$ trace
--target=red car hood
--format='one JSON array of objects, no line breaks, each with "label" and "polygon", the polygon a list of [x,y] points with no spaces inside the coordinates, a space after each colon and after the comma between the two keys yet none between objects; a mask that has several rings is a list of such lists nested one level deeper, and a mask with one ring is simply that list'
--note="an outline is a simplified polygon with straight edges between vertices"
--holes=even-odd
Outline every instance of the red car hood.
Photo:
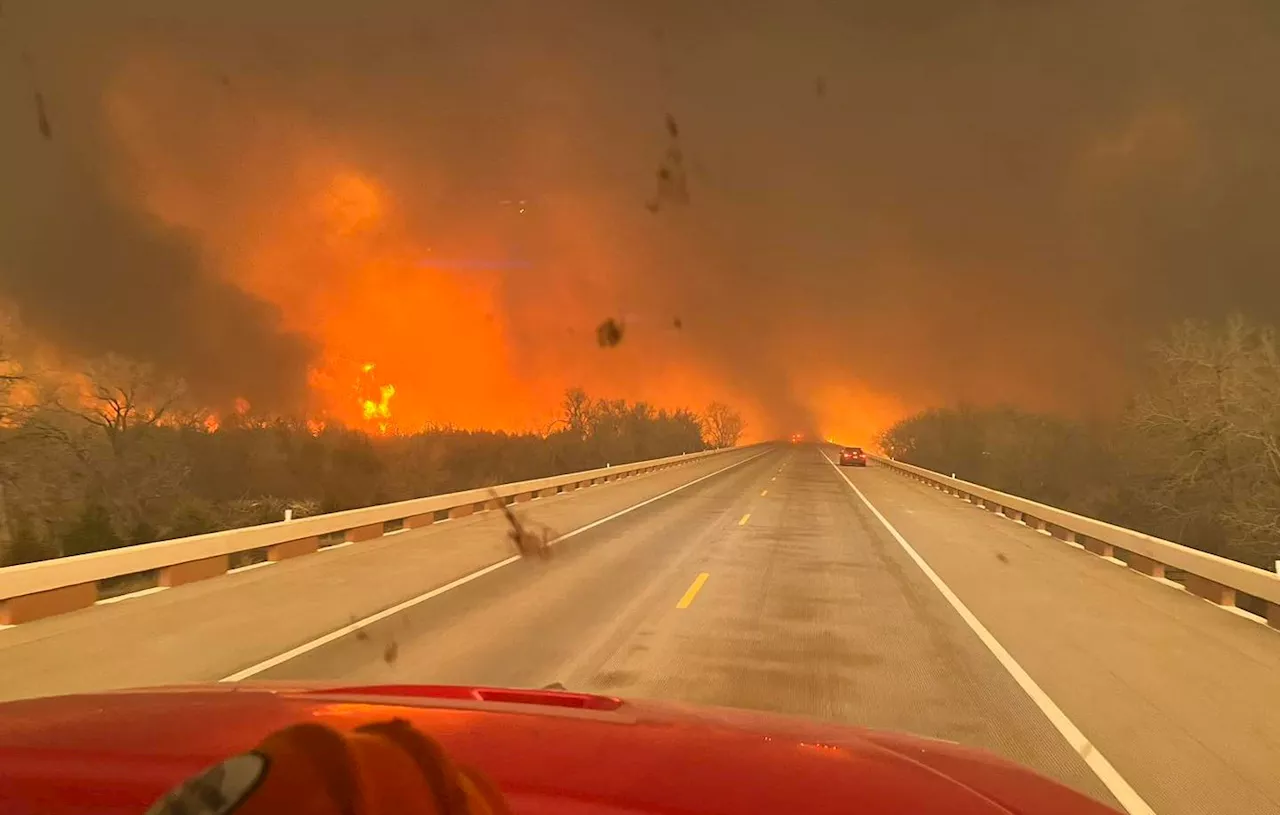
[{"label": "red car hood", "polygon": [[348,688],[257,685],[187,687],[47,698],[0,704],[0,811],[6,815],[139,814],[173,785],[212,763],[254,746],[268,731],[309,719],[346,727],[394,717],[404,718],[440,740],[461,762],[484,770],[507,795],[516,814],[695,813],[702,815],[745,815],[757,813],[947,813],[951,815],[1114,815],[1113,811],[1071,790],[997,757],[949,743],[763,714],[557,692],[414,686]]}]

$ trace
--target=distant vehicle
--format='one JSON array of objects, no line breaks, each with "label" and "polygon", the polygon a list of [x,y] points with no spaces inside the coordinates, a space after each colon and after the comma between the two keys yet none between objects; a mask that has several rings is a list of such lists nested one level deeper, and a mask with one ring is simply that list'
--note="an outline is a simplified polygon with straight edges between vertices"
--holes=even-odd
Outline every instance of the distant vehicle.
[{"label": "distant vehicle", "polygon": [[794,445],[800,443],[804,441],[804,433],[794,433],[791,437],[791,441]]},{"label": "distant vehicle", "polygon": [[[183,781],[185,798],[160,812],[230,813],[261,786],[263,803],[287,790],[310,803],[307,813],[354,782],[355,773],[336,779],[306,768],[344,764],[344,759],[278,752],[269,760],[248,751],[267,736],[300,721],[345,730],[396,720],[436,740],[452,764],[482,773],[506,802],[504,808],[520,815],[694,813],[722,815],[767,815],[835,812],[992,815],[1118,815],[1115,811],[1029,769],[983,751],[922,737],[767,714],[552,690],[406,685],[345,686],[337,683],[213,684],[9,701],[0,705],[0,811],[7,815],[138,815]],[[405,764],[388,760],[382,773],[360,770],[358,783],[377,787],[379,804],[348,810],[371,813],[463,812],[456,800],[447,807],[407,797],[420,792],[416,785],[392,789],[384,779],[405,777]],[[251,811],[293,811],[262,806]],[[290,776],[285,761],[299,763]]]},{"label": "distant vehicle", "polygon": [[843,447],[840,452],[839,463],[843,466],[856,466],[867,467],[867,462],[866,455],[862,448],[858,447]]}]

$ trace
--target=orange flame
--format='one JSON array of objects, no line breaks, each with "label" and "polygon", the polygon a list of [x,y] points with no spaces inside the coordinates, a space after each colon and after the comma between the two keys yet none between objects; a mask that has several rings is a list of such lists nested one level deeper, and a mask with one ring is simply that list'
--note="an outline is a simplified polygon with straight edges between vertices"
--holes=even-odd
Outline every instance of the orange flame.
[{"label": "orange flame", "polygon": [[367,393],[376,386],[378,397],[375,399],[362,396],[359,400],[362,418],[367,422],[374,422],[380,434],[386,434],[390,425],[391,413],[390,403],[396,392],[395,386],[390,384],[377,384],[373,377],[375,367],[374,363],[366,363],[360,367],[362,375],[356,386],[358,392]]},{"label": "orange flame", "polygon": [[394,385],[382,385],[380,389],[380,397],[379,401],[367,400],[362,401],[363,416],[366,420],[383,419],[389,419],[391,414],[389,404],[396,391]]},{"label": "orange flame", "polygon": [[[492,211],[439,205],[436,191],[450,188],[452,169],[434,164],[429,148],[413,158],[388,156],[379,175],[363,163],[363,141],[324,129],[265,90],[239,89],[237,104],[205,110],[191,144],[175,146],[161,136],[173,121],[186,121],[208,77],[177,54],[138,52],[115,74],[105,100],[113,134],[128,157],[129,178],[148,213],[199,241],[228,281],[278,308],[283,328],[309,335],[320,352],[310,379],[314,417],[385,433],[394,428],[438,424],[534,431],[556,418],[565,388],[580,385],[594,395],[642,400],[659,407],[698,409],[717,399],[741,409],[753,438],[794,430],[793,420],[778,428],[763,406],[698,350],[696,315],[686,314],[642,284],[647,252],[629,252],[630,228],[616,225],[599,196],[566,194],[526,208],[521,191],[494,198]],[[864,442],[904,411],[892,398],[833,386],[820,393],[823,375],[797,361],[793,388],[826,435],[848,443]],[[620,346],[602,351],[591,329],[623,302],[663,317],[637,326]],[[516,215],[541,237],[529,244],[503,236]],[[553,149],[544,166],[579,167],[581,158]],[[558,133],[539,131],[530,144],[560,145]],[[796,361],[808,358],[804,345],[780,351]]]}]

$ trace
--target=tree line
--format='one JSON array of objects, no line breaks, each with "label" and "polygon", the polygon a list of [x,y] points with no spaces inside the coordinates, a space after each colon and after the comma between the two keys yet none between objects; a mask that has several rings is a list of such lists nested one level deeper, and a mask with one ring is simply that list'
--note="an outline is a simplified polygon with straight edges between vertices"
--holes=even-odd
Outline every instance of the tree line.
[{"label": "tree line", "polygon": [[72,385],[51,386],[0,354],[0,565],[11,565],[281,520],[287,510],[299,517],[738,444],[745,426],[738,413],[715,402],[701,416],[689,410],[662,410],[642,402],[594,398],[578,387],[566,393],[558,420],[543,433],[525,433],[433,427],[414,432],[377,435],[331,423],[322,427],[300,418],[237,413],[212,421],[207,412],[191,407],[183,384],[142,363],[111,356],[89,362]]},{"label": "tree line", "polygon": [[1280,354],[1274,329],[1236,316],[1220,324],[1191,321],[1179,325],[1151,349],[1146,368],[1122,411],[1111,417],[1080,420],[1029,412],[1010,407],[980,408],[965,406],[930,409],[898,422],[879,438],[883,451],[894,458],[983,485],[1141,531],[1270,570],[1280,556]]}]

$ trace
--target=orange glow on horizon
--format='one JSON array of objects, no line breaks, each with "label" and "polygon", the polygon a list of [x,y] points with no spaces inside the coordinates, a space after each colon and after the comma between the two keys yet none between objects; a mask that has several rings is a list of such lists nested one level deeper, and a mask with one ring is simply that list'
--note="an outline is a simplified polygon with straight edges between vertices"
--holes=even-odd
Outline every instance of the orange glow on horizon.
[{"label": "orange glow on horizon", "polygon": [[912,412],[910,407],[887,395],[873,393],[851,385],[841,384],[819,388],[815,395],[815,412],[822,437],[835,443],[863,447],[869,450],[879,450],[878,436],[896,421]]},{"label": "orange glow on horizon", "polygon": [[[526,198],[521,190],[494,195],[492,211],[465,220],[431,195],[449,188],[422,155],[400,174],[392,163],[363,161],[371,153],[247,88],[238,88],[236,104],[202,113],[199,130],[171,144],[159,124],[185,121],[201,77],[174,57],[140,56],[117,77],[104,103],[130,173],[123,181],[152,215],[194,237],[210,265],[232,282],[278,309],[282,327],[313,338],[319,350],[308,376],[313,433],[333,422],[381,433],[412,432],[429,425],[542,432],[557,418],[565,389],[582,386],[592,397],[644,401],[656,408],[701,410],[716,400],[740,410],[747,424],[744,442],[790,433],[792,426],[777,427],[763,404],[721,371],[693,338],[700,326],[646,291],[629,288],[613,270],[634,262],[626,253],[640,238],[615,228],[592,199],[567,197],[553,202]],[[813,412],[823,436],[864,441],[902,413],[902,406],[845,389],[831,389],[795,399]],[[513,216],[556,248],[554,261],[523,257],[518,240],[503,245],[491,225]],[[607,316],[626,320],[626,337],[616,348],[599,348],[593,330]],[[502,202],[521,200],[521,213]]]}]

